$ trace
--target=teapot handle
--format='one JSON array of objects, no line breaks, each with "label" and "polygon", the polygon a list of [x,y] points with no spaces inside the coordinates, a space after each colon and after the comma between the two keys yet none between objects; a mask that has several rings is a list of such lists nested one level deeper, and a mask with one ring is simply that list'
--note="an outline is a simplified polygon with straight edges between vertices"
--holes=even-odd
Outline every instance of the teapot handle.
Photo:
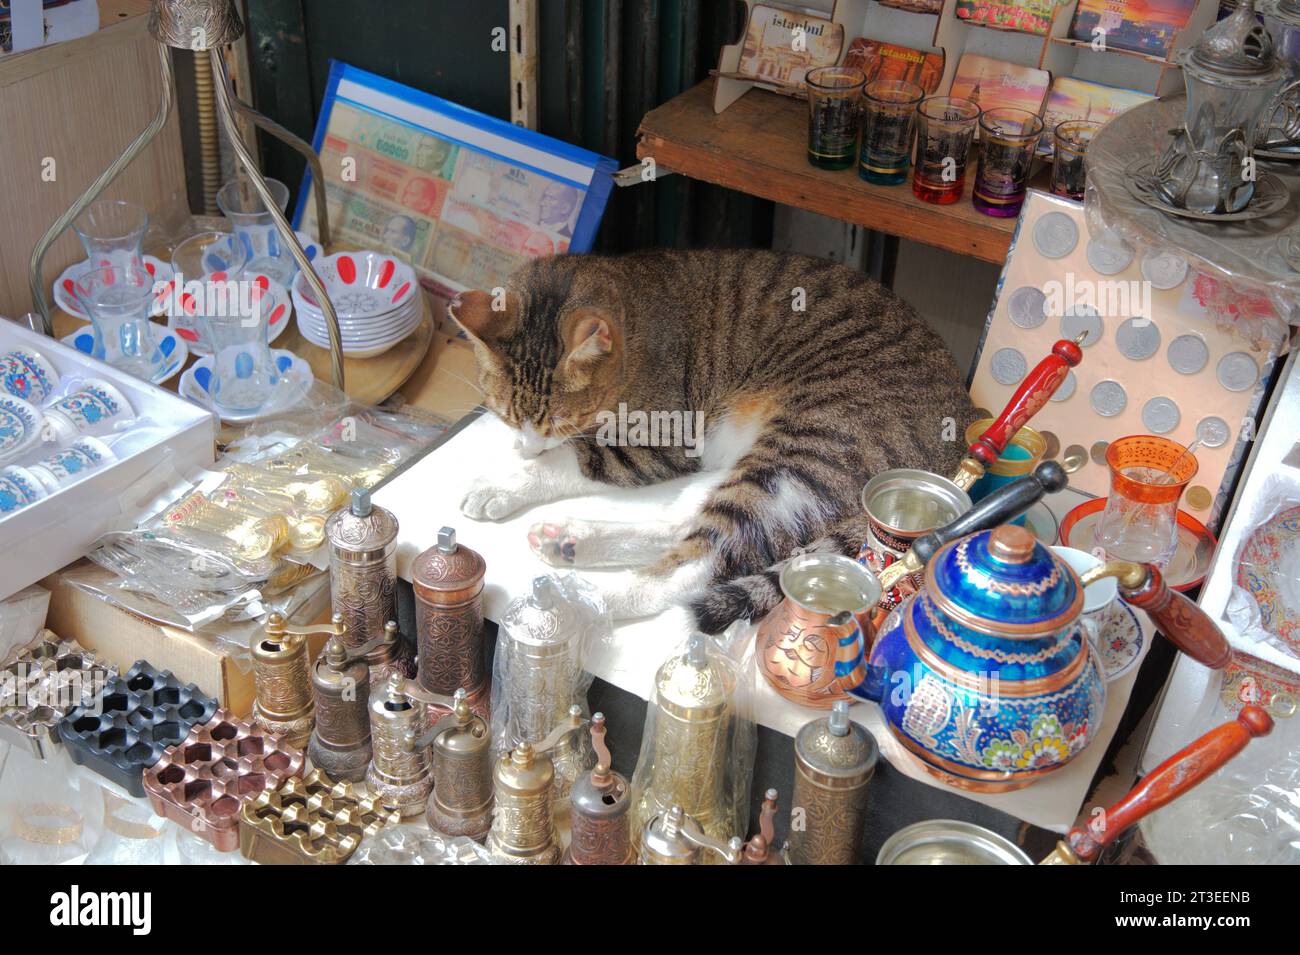
[{"label": "teapot handle", "polygon": [[1081,337],[1073,341],[1064,339],[1056,342],[1050,355],[1044,358],[1024,379],[998,417],[968,449],[954,482],[967,491],[1001,455],[1014,436],[1048,401],[1065,378],[1070,368],[1078,365],[1082,361]]},{"label": "teapot handle", "polygon": [[1184,595],[1168,587],[1160,571],[1152,565],[1141,565],[1146,572],[1145,581],[1134,587],[1126,586],[1127,580],[1121,575],[1119,582],[1119,593],[1128,603],[1144,611],[1154,620],[1161,632],[1183,652],[1210,669],[1223,669],[1232,657],[1231,648],[1223,634],[1206,612]]},{"label": "teapot handle", "polygon": [[1238,714],[1236,720],[1218,726],[1165,760],[1122,799],[1102,814],[1100,826],[1080,825],[1071,829],[1065,840],[1044,863],[1092,862],[1099,856],[1103,848],[1143,817],[1169,803],[1197,785],[1241,752],[1251,739],[1269,735],[1274,722],[1262,707],[1247,704]]}]

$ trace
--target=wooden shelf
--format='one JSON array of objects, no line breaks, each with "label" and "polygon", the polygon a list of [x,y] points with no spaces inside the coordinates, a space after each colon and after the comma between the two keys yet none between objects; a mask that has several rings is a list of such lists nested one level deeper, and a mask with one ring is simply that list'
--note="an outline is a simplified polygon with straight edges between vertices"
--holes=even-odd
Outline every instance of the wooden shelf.
[{"label": "wooden shelf", "polygon": [[999,220],[974,210],[969,197],[975,164],[968,167],[966,193],[959,202],[946,206],[931,205],[914,198],[909,184],[891,187],[873,186],[859,178],[855,168],[836,172],[817,169],[806,160],[807,104],[761,90],[752,90],[719,115],[712,110],[712,81],[705,81],[646,114],[640,125],[637,158],[653,158],[658,166],[693,178],[994,263],[1001,263],[1007,255],[1016,220]]}]

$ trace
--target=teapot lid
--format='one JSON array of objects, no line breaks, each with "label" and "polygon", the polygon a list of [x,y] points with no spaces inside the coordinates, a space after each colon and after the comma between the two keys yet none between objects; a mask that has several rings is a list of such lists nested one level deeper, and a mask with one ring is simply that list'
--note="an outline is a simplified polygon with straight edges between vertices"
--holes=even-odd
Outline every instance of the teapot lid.
[{"label": "teapot lid", "polygon": [[1083,589],[1073,570],[1023,526],[1003,525],[988,531],[975,532],[944,547],[931,560],[926,571],[926,588],[930,598],[939,610],[970,630],[1005,638],[1030,638],[1057,632],[1077,619],[1083,604]]}]

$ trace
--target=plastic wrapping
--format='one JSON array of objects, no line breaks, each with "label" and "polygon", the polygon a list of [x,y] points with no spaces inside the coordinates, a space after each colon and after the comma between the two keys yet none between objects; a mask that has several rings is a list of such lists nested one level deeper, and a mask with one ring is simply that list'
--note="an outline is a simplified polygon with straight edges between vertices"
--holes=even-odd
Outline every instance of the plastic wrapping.
[{"label": "plastic wrapping", "polygon": [[443,836],[433,831],[412,826],[406,826],[381,830],[365,838],[360,846],[348,861],[347,865],[482,865],[491,864],[489,854],[485,847],[464,836],[451,838]]},{"label": "plastic wrapping", "polygon": [[[586,694],[593,677],[583,668],[588,646],[612,639],[612,623],[605,604],[595,588],[576,574],[535,577],[531,592],[512,601],[501,617],[493,666],[490,704],[494,750],[504,754],[524,742],[536,744],[562,722],[573,705],[579,706],[584,716],[589,716]],[[594,755],[586,732],[571,735],[555,752],[556,798],[563,799],[577,775],[594,767]]]},{"label": "plastic wrapping", "polygon": [[631,782],[633,839],[638,845],[646,824],[656,815],[678,804],[708,835],[721,840],[744,836],[748,829],[750,788],[757,742],[753,706],[756,687],[753,629],[740,621],[717,638],[694,633],[673,650],[656,671],[648,703],[640,753]]},{"label": "plastic wrapping", "polygon": [[103,806],[99,787],[91,785],[78,786],[69,761],[64,757],[43,762],[15,747],[11,749],[0,773],[0,864],[63,864],[83,858],[99,839],[102,827]]},{"label": "plastic wrapping", "polygon": [[1232,567],[1233,586],[1223,617],[1233,624],[1246,640],[1269,645],[1296,661],[1300,669],[1300,488],[1284,477],[1269,475],[1248,513],[1243,509],[1234,516],[1234,522],[1246,529]]},{"label": "plastic wrapping", "polygon": [[50,600],[50,593],[41,586],[31,585],[0,602],[0,661],[6,660],[18,649],[32,642],[43,628]]}]

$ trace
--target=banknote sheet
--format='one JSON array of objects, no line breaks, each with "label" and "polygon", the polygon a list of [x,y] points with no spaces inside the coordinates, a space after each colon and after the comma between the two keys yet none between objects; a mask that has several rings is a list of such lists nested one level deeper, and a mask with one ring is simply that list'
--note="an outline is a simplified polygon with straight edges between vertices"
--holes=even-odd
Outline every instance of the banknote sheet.
[{"label": "banknote sheet", "polygon": [[[444,294],[502,286],[509,274],[531,257],[590,251],[612,183],[615,161],[349,66],[334,62],[314,142],[321,157],[332,237],[337,241],[392,253],[411,264],[426,284]],[[310,233],[316,228],[309,173],[300,192],[294,223]]]}]

